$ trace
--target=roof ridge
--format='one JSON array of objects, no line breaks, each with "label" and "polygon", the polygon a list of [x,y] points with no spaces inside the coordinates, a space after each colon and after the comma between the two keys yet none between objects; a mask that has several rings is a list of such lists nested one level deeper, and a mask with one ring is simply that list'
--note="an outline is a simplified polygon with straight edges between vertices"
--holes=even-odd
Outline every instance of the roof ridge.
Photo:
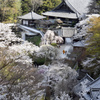
[{"label": "roof ridge", "polygon": [[100,79],[100,76],[97,78],[89,84],[88,85],[88,86],[91,85]]}]

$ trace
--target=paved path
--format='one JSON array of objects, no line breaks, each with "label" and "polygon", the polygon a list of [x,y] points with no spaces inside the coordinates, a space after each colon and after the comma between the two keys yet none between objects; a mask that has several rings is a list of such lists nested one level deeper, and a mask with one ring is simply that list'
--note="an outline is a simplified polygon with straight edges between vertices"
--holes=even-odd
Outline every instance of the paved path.
[{"label": "paved path", "polygon": [[63,50],[65,50],[66,45],[61,45],[58,49],[57,59],[60,59],[67,58],[66,52],[65,54],[63,54]]},{"label": "paved path", "polygon": [[[58,52],[57,59],[61,59],[68,58],[67,54],[71,54],[69,53],[73,50],[73,46],[71,45],[64,44],[59,47],[61,48],[58,48]],[[63,55],[63,51],[64,49],[65,53]]]}]

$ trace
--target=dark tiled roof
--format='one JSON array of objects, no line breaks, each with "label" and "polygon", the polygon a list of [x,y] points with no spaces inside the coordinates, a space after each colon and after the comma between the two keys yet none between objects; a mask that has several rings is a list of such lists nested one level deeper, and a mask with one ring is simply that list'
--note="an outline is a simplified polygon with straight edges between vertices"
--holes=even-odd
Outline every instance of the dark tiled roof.
[{"label": "dark tiled roof", "polygon": [[[85,14],[83,13],[88,13],[88,7],[92,0],[63,0],[63,2],[54,9],[51,11],[50,11],[43,13],[43,15],[50,16],[58,17],[65,18],[77,19],[79,16]],[[69,8],[70,10],[71,11],[67,11],[65,10],[61,12],[60,10],[63,4],[67,4],[66,5],[67,8],[65,9]]]}]

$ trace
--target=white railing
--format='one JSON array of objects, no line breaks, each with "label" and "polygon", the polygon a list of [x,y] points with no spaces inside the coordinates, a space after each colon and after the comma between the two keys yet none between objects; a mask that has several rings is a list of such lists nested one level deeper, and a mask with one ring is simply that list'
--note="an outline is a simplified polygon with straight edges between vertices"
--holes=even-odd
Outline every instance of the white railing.
[{"label": "white railing", "polygon": [[43,37],[44,37],[44,33],[36,29],[28,27],[29,26],[19,25],[18,27],[27,32],[28,32],[27,35],[29,34],[29,36],[31,32],[31,36],[33,32],[33,35],[38,34],[39,34]]}]

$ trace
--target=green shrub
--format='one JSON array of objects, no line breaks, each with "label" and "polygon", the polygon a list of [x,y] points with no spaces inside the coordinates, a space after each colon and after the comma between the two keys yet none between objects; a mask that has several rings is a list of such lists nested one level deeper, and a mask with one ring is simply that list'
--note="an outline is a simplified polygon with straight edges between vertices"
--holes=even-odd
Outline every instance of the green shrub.
[{"label": "green shrub", "polygon": [[47,65],[51,63],[51,60],[47,58],[43,57],[34,57],[36,56],[32,57],[31,55],[31,57],[36,64],[39,65],[43,65],[43,64]]},{"label": "green shrub", "polygon": [[55,43],[51,43],[52,46],[57,46],[57,44]]},{"label": "green shrub", "polygon": [[34,62],[35,62],[39,65],[43,65],[45,62],[45,57],[41,58],[43,57],[38,58],[40,57],[36,58],[35,57]]},{"label": "green shrub", "polygon": [[28,40],[30,42],[31,42],[36,45],[39,46],[39,45],[41,41],[41,36],[39,35],[31,37],[29,37],[27,35],[26,40]]}]

